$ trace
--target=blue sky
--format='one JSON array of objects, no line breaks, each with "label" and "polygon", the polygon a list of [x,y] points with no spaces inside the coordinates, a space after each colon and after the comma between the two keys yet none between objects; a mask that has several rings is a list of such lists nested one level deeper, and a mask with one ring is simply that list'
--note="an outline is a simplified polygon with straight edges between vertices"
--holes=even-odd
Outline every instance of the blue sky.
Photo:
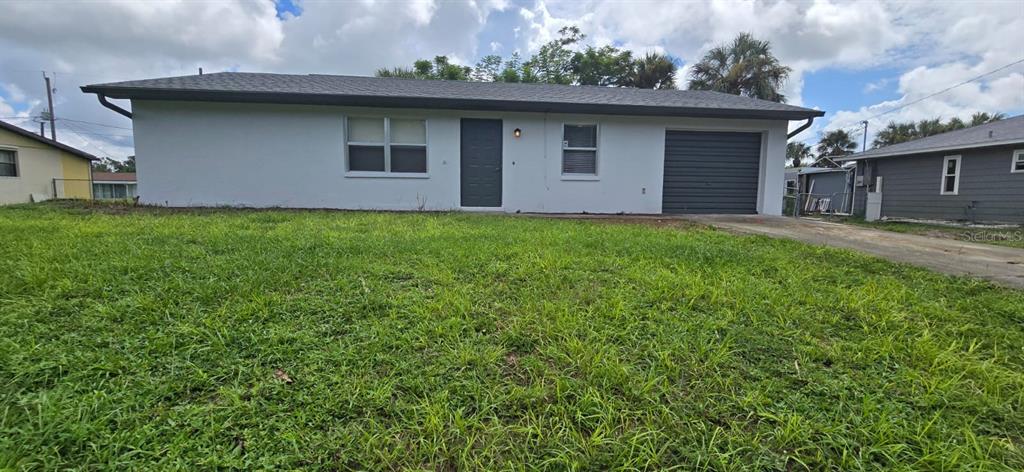
[{"label": "blue sky", "polygon": [[[447,55],[472,66],[480,56],[495,53],[507,57],[517,50],[527,57],[565,25],[578,24],[593,45],[611,44],[641,53],[654,50],[676,57],[683,84],[687,67],[710,48],[746,31],[771,42],[778,58],[794,70],[785,91],[791,103],[826,110],[827,116],[797,138],[813,143],[823,130],[857,122],[1024,58],[1024,1],[933,2],[816,0],[645,2],[609,0],[563,1],[552,0],[392,1],[219,0],[215,2],[45,2],[13,0],[7,3],[0,23],[0,117],[34,130],[31,117],[40,114],[45,99],[39,71],[57,72],[57,116],[82,121],[62,124],[61,140],[95,153],[117,157],[131,154],[130,121],[113,114],[76,89],[81,84],[195,73],[199,66],[210,72],[227,70],[370,75],[376,68],[409,65],[416,59]],[[871,132],[888,121],[971,115],[977,111],[1024,113],[1024,63],[965,86],[872,120]],[[95,18],[126,28],[95,29]]]},{"label": "blue sky", "polygon": [[276,0],[275,8],[276,8],[278,18],[285,19],[287,15],[300,16],[302,11],[301,6],[292,0]]}]

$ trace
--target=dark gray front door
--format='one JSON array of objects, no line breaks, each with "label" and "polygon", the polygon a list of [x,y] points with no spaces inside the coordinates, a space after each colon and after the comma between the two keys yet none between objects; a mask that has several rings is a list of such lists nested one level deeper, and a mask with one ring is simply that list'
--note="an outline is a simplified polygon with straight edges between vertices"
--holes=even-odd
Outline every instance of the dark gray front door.
[{"label": "dark gray front door", "polygon": [[666,132],[662,213],[718,213],[747,214],[756,213],[761,147],[761,133],[676,131],[670,130]]},{"label": "dark gray front door", "polygon": [[502,120],[461,119],[461,157],[460,161],[461,181],[461,206],[466,207],[501,207],[502,203]]}]

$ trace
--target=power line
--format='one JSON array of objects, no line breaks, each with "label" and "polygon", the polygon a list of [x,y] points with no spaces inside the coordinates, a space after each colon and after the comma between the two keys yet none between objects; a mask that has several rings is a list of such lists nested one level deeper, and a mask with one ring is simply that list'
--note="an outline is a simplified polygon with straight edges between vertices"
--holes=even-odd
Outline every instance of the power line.
[{"label": "power line", "polygon": [[129,127],[124,127],[94,122],[83,120],[72,119],[66,118],[59,118],[58,121],[69,121],[77,123],[88,124],[105,127],[117,129],[128,130],[134,129]]},{"label": "power line", "polygon": [[[68,123],[67,126],[69,131],[70,131],[81,139],[85,142],[86,146],[91,146],[101,151],[108,156],[112,155],[110,152],[96,142],[90,140],[78,132],[72,124]],[[84,134],[89,134],[88,132]]]},{"label": "power line", "polygon": [[[832,127],[829,131],[843,130],[849,132],[858,131],[862,129],[864,121],[870,121],[882,116],[908,107],[959,87],[999,72],[1019,64],[1024,63],[1024,59],[1020,59],[969,79],[937,91],[915,100],[879,113],[870,116],[859,121],[841,126]],[[814,137],[811,137],[798,141],[812,146],[816,143]]]},{"label": "power line", "polygon": [[[948,87],[910,102],[882,112],[878,113],[867,118],[862,119],[862,121],[869,121],[879,117],[905,108],[946,92],[988,76],[1022,63],[1024,63],[1024,59],[1020,59],[985,73]],[[860,122],[848,124],[837,129],[844,129],[852,127],[859,127]]]},{"label": "power line", "polygon": [[114,134],[104,133],[85,131],[81,129],[78,129],[78,133],[85,134],[96,136],[116,137],[119,138],[133,138],[132,134]]}]

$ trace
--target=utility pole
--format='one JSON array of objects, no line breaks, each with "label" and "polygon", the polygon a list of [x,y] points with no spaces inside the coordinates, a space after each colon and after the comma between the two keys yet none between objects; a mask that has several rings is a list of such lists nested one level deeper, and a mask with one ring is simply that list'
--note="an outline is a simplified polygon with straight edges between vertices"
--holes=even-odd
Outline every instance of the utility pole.
[{"label": "utility pole", "polygon": [[864,127],[863,134],[863,139],[862,152],[866,151],[867,134],[868,130],[868,120],[863,120],[862,123]]},{"label": "utility pole", "polygon": [[46,86],[47,100],[48,98],[50,129],[51,127],[51,134],[50,139],[56,141],[57,137],[56,135],[55,120],[55,116],[52,97],[52,89],[50,79],[44,72],[44,78]]},{"label": "utility pole", "polygon": [[42,121],[39,122],[40,127],[40,131],[39,132],[40,136],[45,138],[45,123]]}]

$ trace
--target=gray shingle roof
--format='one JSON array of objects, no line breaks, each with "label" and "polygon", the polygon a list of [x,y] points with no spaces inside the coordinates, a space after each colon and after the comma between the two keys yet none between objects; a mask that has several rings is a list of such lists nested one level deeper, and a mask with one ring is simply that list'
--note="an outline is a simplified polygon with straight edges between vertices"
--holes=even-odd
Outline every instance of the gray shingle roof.
[{"label": "gray shingle roof", "polygon": [[1007,144],[1024,143],[1024,114],[994,122],[905,142],[850,155],[836,160],[855,160],[882,157],[890,157],[940,151],[973,148]]},{"label": "gray shingle roof", "polygon": [[224,72],[217,73],[90,85],[82,87],[83,92],[102,94],[112,98],[311,104],[422,108],[434,108],[641,115],[664,116],[692,116],[746,118],[803,119],[824,115],[822,111],[734,95],[708,91],[660,90],[563,85],[443,81],[328,75],[300,75]]}]

